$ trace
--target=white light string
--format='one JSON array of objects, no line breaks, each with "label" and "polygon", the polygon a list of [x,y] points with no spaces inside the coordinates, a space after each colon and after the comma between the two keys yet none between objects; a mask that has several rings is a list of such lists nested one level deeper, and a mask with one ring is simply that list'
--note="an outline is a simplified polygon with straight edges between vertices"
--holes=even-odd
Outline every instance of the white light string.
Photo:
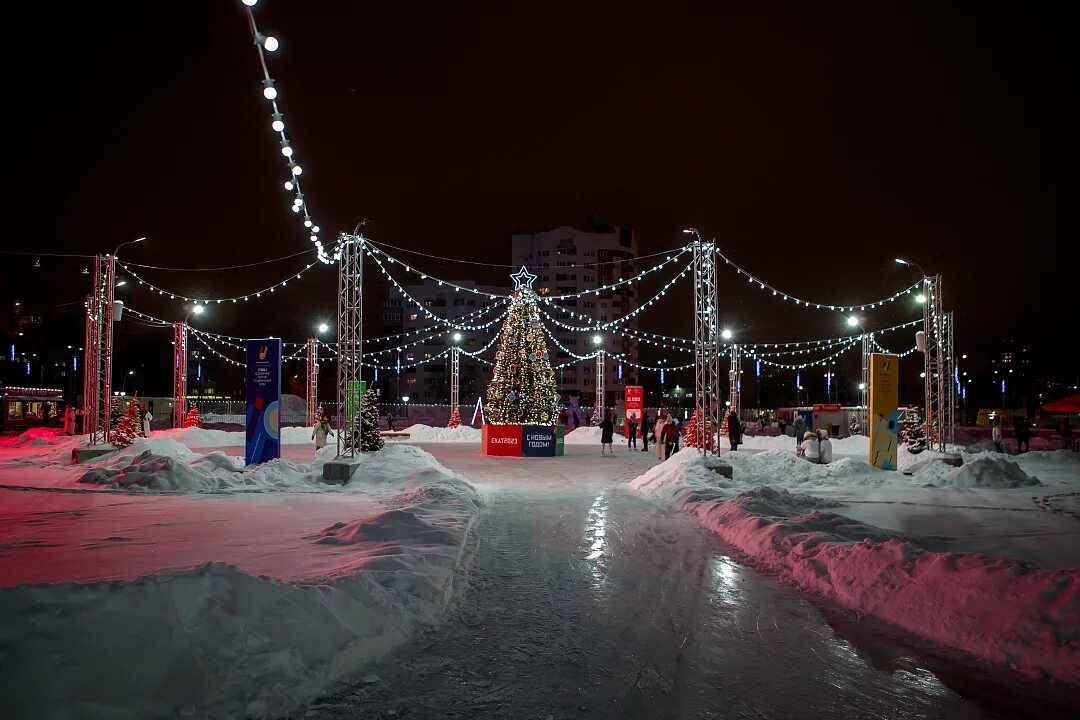
[{"label": "white light string", "polygon": [[[542,298],[548,301],[574,299],[592,295],[598,296],[605,292],[613,290],[624,285],[629,285],[639,281],[651,273],[659,271],[682,255],[689,251],[690,245],[676,250],[655,266],[626,279],[620,278],[615,282],[584,291],[559,295],[546,295]],[[383,255],[389,264],[398,264],[406,270],[420,276],[421,280],[431,280],[437,282],[441,286],[448,286],[459,292],[465,293],[480,294],[484,293],[474,288],[467,288],[450,281],[444,280],[424,272],[399,259],[392,256],[376,246],[369,241],[366,245],[373,254],[377,253]],[[509,294],[493,293],[487,293],[490,297],[510,298]],[[574,266],[554,269],[560,270],[579,269]]]},{"label": "white light string", "polygon": [[556,348],[565,353],[571,357],[581,360],[589,358],[596,357],[597,353],[596,351],[589,355],[582,355],[575,352],[564,346],[555,336],[547,326],[541,322],[541,325],[548,338],[555,344]]},{"label": "white light string", "polygon": [[[599,330],[607,330],[630,320],[658,301],[680,279],[689,273],[692,268],[692,262],[671,279],[650,299],[633,310],[611,321],[600,323],[585,315],[574,312],[567,313],[572,317],[594,322],[589,326],[576,326],[567,324],[551,316],[541,309],[551,322],[557,326],[569,330],[579,332],[595,332]],[[548,297],[542,297],[541,300],[553,307],[557,307]]]},{"label": "white light string", "polygon": [[893,355],[902,358],[907,356],[913,353],[917,350],[917,346],[914,346],[902,352],[896,352],[889,350],[878,343],[872,334],[870,337],[870,341],[876,350],[884,354]]},{"label": "white light string", "polygon": [[205,304],[235,303],[241,300],[246,302],[254,298],[261,298],[263,294],[270,294],[281,288],[285,288],[290,280],[294,281],[299,280],[306,271],[313,267],[313,263],[307,264],[297,272],[292,273],[286,278],[258,291],[233,297],[215,298],[203,298],[187,296],[180,293],[175,293],[164,289],[153,284],[141,277],[131,270],[129,266],[121,263],[121,267],[137,281],[138,285],[144,285],[159,295],[186,302],[193,302]]},{"label": "white light string", "polygon": [[779,297],[783,301],[792,301],[797,306],[801,305],[810,308],[844,312],[863,311],[883,306],[887,303],[894,302],[903,295],[912,293],[924,284],[921,280],[909,287],[897,292],[890,296],[867,303],[846,306],[811,302],[781,291],[745,270],[726,256],[718,248],[714,251],[726,264],[732,266],[740,276],[746,276],[749,283],[758,285],[760,290],[771,292],[773,296]]},{"label": "white light string", "polygon": [[194,333],[191,337],[191,339],[195,340],[210,352],[216,355],[223,360],[228,363],[238,367],[242,367],[246,368],[246,363],[240,362],[226,356],[212,346],[202,337],[198,333]]},{"label": "white light string", "polygon": [[[394,334],[373,338],[364,338],[363,343],[371,343],[407,337],[421,333],[442,326],[446,325],[440,321],[436,323],[412,330]],[[498,309],[502,305],[499,303],[491,304],[457,317],[453,319],[458,322],[470,319]]]},{"label": "white light string", "polygon": [[319,226],[314,223],[301,187],[300,177],[303,171],[301,166],[296,163],[293,148],[285,132],[285,125],[277,100],[278,92],[268,70],[265,52],[274,52],[278,46],[276,38],[264,36],[258,31],[251,8],[257,4],[257,0],[243,0],[247,17],[263,74],[263,95],[271,104],[272,130],[280,136],[281,153],[286,160],[289,173],[283,187],[294,195],[292,209],[295,214],[303,216],[303,224],[318,253],[319,260],[326,264],[339,260],[341,251],[340,245],[335,248],[332,256],[327,254],[319,238]]},{"label": "white light string", "polygon": [[[382,247],[390,248],[411,254],[436,260],[464,264],[488,267],[509,268],[516,270],[520,268],[520,264],[507,264],[491,263],[459,259],[425,253],[383,242],[378,242],[368,239],[367,242]],[[665,250],[645,255],[598,262],[589,262],[577,264],[573,267],[588,269],[611,265],[615,265],[647,259],[678,251],[684,248],[677,248],[672,250]],[[93,257],[91,256],[79,256],[83,257]]]},{"label": "white light string", "polygon": [[781,363],[761,358],[752,353],[748,353],[747,356],[766,365],[782,369],[793,370],[800,370],[815,366],[823,366],[828,364],[841,354],[853,348],[857,345],[857,341],[852,341],[842,347],[836,352],[831,355],[809,362],[801,364],[789,364]]},{"label": "white light string", "polygon": [[[482,324],[460,324],[452,320],[433,313],[418,300],[406,291],[404,287],[390,274],[376,255],[370,254],[379,266],[385,277],[396,287],[403,297],[416,306],[427,318],[458,330],[467,331],[483,330],[491,326],[501,318]],[[473,289],[475,295],[485,295],[492,299],[497,299],[496,303],[492,304],[488,307],[495,307],[500,305],[507,304],[506,296],[481,292],[479,290]]]}]

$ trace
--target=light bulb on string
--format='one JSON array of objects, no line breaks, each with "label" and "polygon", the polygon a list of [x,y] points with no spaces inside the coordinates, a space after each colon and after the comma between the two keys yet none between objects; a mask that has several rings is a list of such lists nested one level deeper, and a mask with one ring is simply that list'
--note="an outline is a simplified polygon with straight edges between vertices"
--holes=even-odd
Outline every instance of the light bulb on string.
[{"label": "light bulb on string", "polygon": [[288,191],[292,191],[295,187],[294,183],[291,181],[286,181],[284,184],[285,189]]},{"label": "light bulb on string", "polygon": [[283,132],[285,125],[283,121],[282,117],[280,113],[275,113],[273,117],[272,125],[272,129],[276,132]]},{"label": "light bulb on string", "polygon": [[293,164],[291,168],[292,173],[294,176],[298,176],[302,174],[302,170],[301,166]]},{"label": "light bulb on string", "polygon": [[304,221],[304,226],[307,227],[311,227],[312,225],[312,221],[309,219],[308,219]]},{"label": "light bulb on string", "polygon": [[264,86],[263,95],[268,100],[272,100],[276,99],[278,94],[272,79],[267,78],[263,82]]},{"label": "light bulb on string", "polygon": [[262,41],[262,45],[264,49],[270,52],[273,52],[277,50],[279,46],[279,42],[275,37],[271,36],[265,36]]},{"label": "light bulb on string", "polygon": [[258,0],[242,0],[242,2],[245,6],[249,7],[253,7],[257,4]]},{"label": "light bulb on string", "polygon": [[286,157],[291,157],[293,153],[292,149],[288,142],[284,142],[281,151],[282,155]]}]

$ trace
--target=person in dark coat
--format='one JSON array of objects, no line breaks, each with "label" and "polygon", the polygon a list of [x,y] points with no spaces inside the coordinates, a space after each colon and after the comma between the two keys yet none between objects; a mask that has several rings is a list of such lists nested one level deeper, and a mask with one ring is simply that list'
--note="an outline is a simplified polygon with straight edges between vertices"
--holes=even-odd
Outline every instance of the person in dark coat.
[{"label": "person in dark coat", "polygon": [[641,424],[642,451],[647,453],[648,449],[649,434],[652,429],[652,424],[648,414],[643,412]]},{"label": "person in dark coat", "polygon": [[1026,418],[1022,417],[1014,417],[1014,434],[1016,439],[1017,451],[1018,454],[1030,451],[1030,426]]},{"label": "person in dark coat", "polygon": [[631,416],[627,423],[627,437],[628,449],[633,450],[637,450],[637,435],[638,425],[636,416]]},{"label": "person in dark coat", "polygon": [[731,451],[736,451],[741,441],[743,433],[743,427],[737,413],[733,409],[728,416],[728,434]]},{"label": "person in dark coat", "polygon": [[793,428],[797,446],[798,448],[803,441],[803,437],[806,431],[806,423],[801,414],[796,414]]},{"label": "person in dark coat", "polygon": [[613,456],[613,435],[614,427],[609,413],[605,413],[604,419],[601,425],[602,456],[604,453],[605,447]]},{"label": "person in dark coat", "polygon": [[782,436],[786,434],[786,423],[783,419],[779,419],[778,422],[779,434]]}]

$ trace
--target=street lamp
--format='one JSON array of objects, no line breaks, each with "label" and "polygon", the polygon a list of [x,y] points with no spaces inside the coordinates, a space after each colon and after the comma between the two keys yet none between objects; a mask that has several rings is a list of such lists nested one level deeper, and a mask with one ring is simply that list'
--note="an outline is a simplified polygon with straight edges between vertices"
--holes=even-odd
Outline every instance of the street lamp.
[{"label": "street lamp", "polygon": [[205,306],[196,304],[188,313],[185,317],[184,322],[185,326],[187,324],[192,314],[197,315],[201,315],[205,310]]},{"label": "street lamp", "polygon": [[330,326],[326,323],[324,322],[319,324],[317,329],[319,333],[324,333],[328,331]]},{"label": "street lamp", "polygon": [[729,329],[724,329],[721,333],[721,337],[725,340],[730,340],[733,336],[733,332]]},{"label": "street lamp", "polygon": [[853,328],[860,325],[860,320],[857,316],[851,315],[853,316],[848,317],[846,321],[848,326]]},{"label": "street lamp", "polygon": [[409,399],[410,399],[408,395],[405,395],[401,397],[401,398],[405,406],[405,416],[407,419],[408,415],[408,407]]},{"label": "street lamp", "polygon": [[920,265],[912,261],[897,257],[893,260],[898,264],[916,268],[921,274],[924,278],[928,276],[927,275]]}]

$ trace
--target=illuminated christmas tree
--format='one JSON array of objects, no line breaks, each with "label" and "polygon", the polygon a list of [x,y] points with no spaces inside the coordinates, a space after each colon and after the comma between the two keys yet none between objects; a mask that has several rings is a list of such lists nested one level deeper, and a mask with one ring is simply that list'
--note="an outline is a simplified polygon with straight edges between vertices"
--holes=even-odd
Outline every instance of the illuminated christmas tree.
[{"label": "illuminated christmas tree", "polygon": [[555,378],[551,365],[543,326],[541,322],[537,297],[531,286],[536,277],[524,267],[512,277],[516,286],[497,347],[493,377],[487,388],[486,417],[490,424],[553,425],[557,420],[558,396]]},{"label": "illuminated christmas tree", "polygon": [[192,404],[185,418],[184,427],[194,427],[203,428],[203,420],[197,410],[196,405]]},{"label": "illuminated christmas tree", "polygon": [[451,413],[451,415],[447,425],[448,428],[455,428],[461,426],[461,420],[460,413],[459,409],[455,408]]},{"label": "illuminated christmas tree", "polygon": [[118,448],[128,447],[136,437],[147,437],[142,428],[141,412],[136,398],[132,398],[127,404],[125,413],[120,417],[110,431],[109,441]]},{"label": "illuminated christmas tree", "polygon": [[[683,433],[683,441],[682,443],[684,447],[698,447],[697,441],[699,418],[699,413],[695,412],[694,414],[686,424]],[[704,418],[705,428],[705,445],[707,450],[711,450],[715,439],[714,429],[710,418]]]},{"label": "illuminated christmas tree", "polygon": [[361,411],[360,448],[362,452],[373,452],[381,450],[385,443],[381,435],[379,424],[378,393],[375,388],[369,388],[365,395]]}]

